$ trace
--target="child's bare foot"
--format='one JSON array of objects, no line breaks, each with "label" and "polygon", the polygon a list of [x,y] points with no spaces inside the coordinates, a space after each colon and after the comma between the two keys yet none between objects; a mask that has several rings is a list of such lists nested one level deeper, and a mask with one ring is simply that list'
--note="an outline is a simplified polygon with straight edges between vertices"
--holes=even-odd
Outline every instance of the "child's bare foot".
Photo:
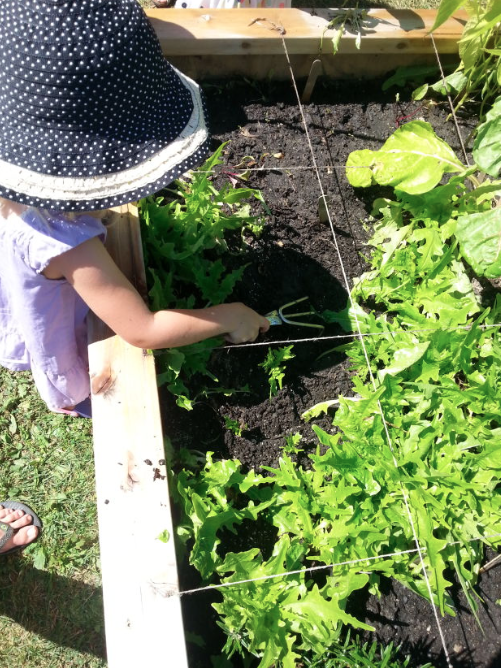
[{"label": "child's bare foot", "polygon": [[19,509],[6,508],[0,504],[0,555],[4,554],[8,552],[22,549],[35,540],[39,534],[39,527],[34,525],[34,518],[23,510]]}]

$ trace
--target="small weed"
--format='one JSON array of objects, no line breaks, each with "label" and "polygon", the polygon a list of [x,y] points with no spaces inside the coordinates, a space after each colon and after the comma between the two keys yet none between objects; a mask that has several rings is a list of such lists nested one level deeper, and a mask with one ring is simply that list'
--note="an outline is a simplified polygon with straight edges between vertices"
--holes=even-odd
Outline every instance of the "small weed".
[{"label": "small weed", "polygon": [[243,432],[248,429],[248,425],[239,423],[238,421],[224,415],[225,427],[238,437],[242,437]]},{"label": "small weed", "polygon": [[297,454],[303,451],[303,449],[298,447],[299,444],[303,437],[298,433],[285,437],[286,444],[283,448],[283,452],[287,454]]},{"label": "small weed", "polygon": [[291,345],[273,350],[272,348],[269,349],[265,360],[258,365],[263,368],[268,375],[268,381],[270,388],[270,398],[276,395],[282,387],[285,374],[285,362],[295,357],[292,351],[293,346]]}]

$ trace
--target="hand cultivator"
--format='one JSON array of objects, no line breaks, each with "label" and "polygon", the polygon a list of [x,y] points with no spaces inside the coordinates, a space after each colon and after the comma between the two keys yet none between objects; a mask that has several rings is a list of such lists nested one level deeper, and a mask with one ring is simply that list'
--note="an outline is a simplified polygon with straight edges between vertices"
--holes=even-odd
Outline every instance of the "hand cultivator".
[{"label": "hand cultivator", "polygon": [[285,304],[277,309],[272,311],[264,316],[267,318],[271,325],[277,325],[286,324],[298,326],[315,328],[323,331],[324,326],[320,324],[305,322],[301,320],[295,320],[292,318],[301,318],[306,316],[317,315],[317,313],[312,309],[303,312],[293,313],[286,313],[284,312],[299,303],[308,299],[308,297],[304,297],[297,300]]}]

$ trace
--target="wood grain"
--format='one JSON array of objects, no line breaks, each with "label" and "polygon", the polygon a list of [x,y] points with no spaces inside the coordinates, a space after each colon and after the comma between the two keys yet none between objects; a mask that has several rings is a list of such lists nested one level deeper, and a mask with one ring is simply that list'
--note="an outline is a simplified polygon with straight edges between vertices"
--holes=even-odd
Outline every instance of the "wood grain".
[{"label": "wood grain", "polygon": [[[108,665],[112,668],[127,668],[142,665],[154,668],[169,666],[188,668],[179,596],[173,595],[179,592],[163,440],[153,354],[131,346],[115,335],[100,321],[92,315],[89,325],[89,372],[111,377],[110,389],[104,394],[94,395],[92,399],[96,483]],[[134,207],[129,205],[107,215],[108,235],[107,246],[115,261],[144,296],[146,286],[138,221]],[[167,542],[158,539],[165,531],[170,536]]]}]

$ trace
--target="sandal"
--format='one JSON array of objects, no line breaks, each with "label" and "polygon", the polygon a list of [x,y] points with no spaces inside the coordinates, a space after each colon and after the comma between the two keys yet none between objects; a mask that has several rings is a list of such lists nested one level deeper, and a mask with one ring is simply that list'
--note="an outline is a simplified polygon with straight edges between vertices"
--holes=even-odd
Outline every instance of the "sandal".
[{"label": "sandal", "polygon": [[53,413],[61,414],[72,417],[92,418],[92,408],[90,398],[87,398],[75,406],[71,409],[63,408],[59,408],[51,409]]},{"label": "sandal", "polygon": [[[23,510],[26,514],[31,516],[32,520],[31,524],[26,526],[36,526],[39,530],[38,535],[36,538],[25,545],[16,546],[4,552],[0,553],[0,557],[2,557],[24,549],[38,540],[41,533],[42,523],[40,519],[34,511],[28,506],[20,502],[7,500],[0,503],[3,508],[15,510]],[[0,549],[6,544],[17,530],[12,528],[12,526],[0,520],[0,529],[5,533],[0,539]]]}]

